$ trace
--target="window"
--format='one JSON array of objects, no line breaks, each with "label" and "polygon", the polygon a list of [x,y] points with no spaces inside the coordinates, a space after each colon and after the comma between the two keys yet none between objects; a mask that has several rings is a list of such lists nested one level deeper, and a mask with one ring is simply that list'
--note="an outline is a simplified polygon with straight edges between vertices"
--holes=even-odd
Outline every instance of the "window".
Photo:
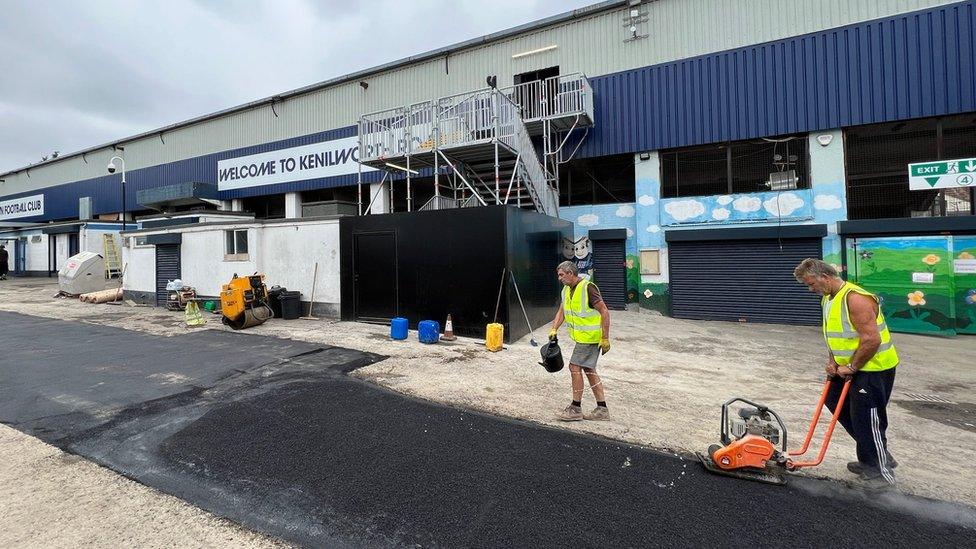
[{"label": "window", "polygon": [[145,247],[150,245],[147,242],[147,236],[136,236],[129,239],[132,246],[135,247]]},{"label": "window", "polygon": [[769,190],[768,183],[771,173],[795,171],[798,188],[809,188],[809,166],[807,140],[806,134],[774,138],[744,141],[665,151],[661,153],[662,198],[672,198],[759,192]]},{"label": "window", "polygon": [[254,213],[255,219],[281,219],[285,218],[285,194],[273,195],[251,197],[243,199],[243,211]]},{"label": "window", "polygon": [[248,260],[248,231],[244,229],[225,230],[225,260]]},{"label": "window", "polygon": [[908,185],[908,163],[972,157],[976,140],[976,115],[971,113],[954,117],[921,119],[848,128],[844,134],[848,209],[849,219],[868,219],[967,215],[974,214],[973,189],[969,188],[910,191]]},{"label": "window", "polygon": [[633,155],[627,154],[603,157],[574,160],[560,167],[559,178],[560,206],[568,206],[630,202],[635,201],[635,172]]}]

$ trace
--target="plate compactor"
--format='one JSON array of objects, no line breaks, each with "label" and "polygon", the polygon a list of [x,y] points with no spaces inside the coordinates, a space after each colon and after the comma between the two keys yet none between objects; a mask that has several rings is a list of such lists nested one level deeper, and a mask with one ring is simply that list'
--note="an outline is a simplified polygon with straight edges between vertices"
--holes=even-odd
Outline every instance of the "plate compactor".
[{"label": "plate compactor", "polygon": [[[850,379],[845,382],[837,405],[824,436],[818,455],[814,460],[803,461],[799,459],[809,448],[832,382],[829,378],[823,388],[820,399],[801,448],[795,451],[787,451],[787,428],[779,416],[768,407],[740,398],[731,399],[722,405],[720,433],[722,445],[712,444],[705,453],[698,453],[699,460],[709,472],[722,475],[779,485],[786,484],[785,471],[795,471],[801,468],[816,466],[822,462],[851,384]],[[734,408],[735,414],[729,413]]]},{"label": "plate compactor", "polygon": [[273,312],[268,303],[268,294],[263,275],[255,274],[251,276],[240,277],[236,273],[228,284],[223,285],[220,297],[223,323],[236,330],[244,329],[261,324],[273,316]]}]

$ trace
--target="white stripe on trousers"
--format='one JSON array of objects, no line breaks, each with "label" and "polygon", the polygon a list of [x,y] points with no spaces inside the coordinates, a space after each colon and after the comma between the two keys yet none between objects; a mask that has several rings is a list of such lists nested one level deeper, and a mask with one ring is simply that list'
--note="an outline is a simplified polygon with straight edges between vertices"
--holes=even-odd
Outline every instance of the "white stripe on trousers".
[{"label": "white stripe on trousers", "polygon": [[887,466],[887,454],[880,431],[880,422],[876,406],[871,409],[871,420],[872,432],[877,453],[881,473],[889,484],[894,484],[895,480],[892,475]]}]

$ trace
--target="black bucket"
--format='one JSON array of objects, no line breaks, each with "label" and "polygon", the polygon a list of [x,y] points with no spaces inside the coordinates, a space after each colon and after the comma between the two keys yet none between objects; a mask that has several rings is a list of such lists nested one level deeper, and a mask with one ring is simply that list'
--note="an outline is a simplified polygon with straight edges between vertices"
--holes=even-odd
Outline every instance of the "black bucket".
[{"label": "black bucket", "polygon": [[543,366],[549,373],[555,373],[561,370],[564,366],[564,362],[560,348],[556,337],[552,337],[540,350],[541,356],[543,360],[539,364]]},{"label": "black bucket", "polygon": [[298,319],[301,315],[300,311],[301,305],[300,299],[301,293],[297,291],[283,291],[278,295],[278,300],[280,304],[281,312],[281,318],[288,320]]}]

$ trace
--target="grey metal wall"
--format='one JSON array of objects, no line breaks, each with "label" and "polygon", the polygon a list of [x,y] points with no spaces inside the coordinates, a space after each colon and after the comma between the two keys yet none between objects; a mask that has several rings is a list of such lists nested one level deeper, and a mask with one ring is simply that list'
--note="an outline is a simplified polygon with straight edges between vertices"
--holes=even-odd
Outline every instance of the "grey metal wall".
[{"label": "grey metal wall", "polygon": [[[937,0],[660,0],[643,5],[650,18],[641,28],[648,38],[624,43],[629,33],[623,23],[629,7],[617,8],[507,38],[363,78],[370,83],[366,91],[357,84],[359,79],[286,99],[275,104],[276,117],[269,103],[123,143],[128,170],[132,170],[231,149],[352,125],[360,114],[482,87],[486,75],[498,75],[499,85],[510,85],[514,74],[558,64],[562,73],[581,72],[597,76],[791,36],[952,2]],[[78,156],[68,156],[25,171],[4,174],[3,196],[104,175],[107,162],[115,152],[109,147]],[[513,54],[555,44],[557,50],[512,60]]]}]

